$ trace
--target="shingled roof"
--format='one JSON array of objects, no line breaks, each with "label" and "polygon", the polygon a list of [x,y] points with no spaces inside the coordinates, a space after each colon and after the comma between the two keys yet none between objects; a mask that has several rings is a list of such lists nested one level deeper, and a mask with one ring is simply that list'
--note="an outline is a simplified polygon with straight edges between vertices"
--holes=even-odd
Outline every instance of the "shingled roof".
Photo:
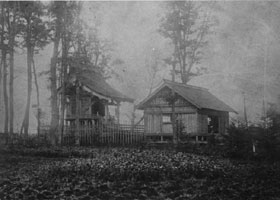
[{"label": "shingled roof", "polygon": [[142,109],[146,106],[143,105],[148,101],[162,89],[165,87],[175,90],[173,91],[182,97],[193,105],[199,109],[210,109],[220,111],[235,112],[236,114],[236,111],[222,101],[220,100],[208,91],[208,89],[200,87],[189,85],[174,82],[166,80],[164,80],[164,83],[156,90],[139,104],[137,108]]},{"label": "shingled roof", "polygon": [[128,97],[115,89],[105,81],[105,80],[102,76],[102,75],[97,72],[95,72],[91,70],[78,70],[80,71],[76,71],[75,76],[78,81],[84,86],[91,90],[93,92],[105,97],[110,98],[114,100],[121,101],[132,102],[135,100],[133,99]]}]

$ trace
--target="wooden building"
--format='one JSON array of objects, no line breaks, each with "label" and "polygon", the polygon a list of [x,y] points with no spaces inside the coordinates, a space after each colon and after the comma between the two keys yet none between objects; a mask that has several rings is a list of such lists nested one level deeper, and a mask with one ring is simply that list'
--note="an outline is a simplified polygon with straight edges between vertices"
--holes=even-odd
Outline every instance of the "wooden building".
[{"label": "wooden building", "polygon": [[[181,133],[178,133],[180,137],[189,136],[198,140],[204,140],[211,134],[225,133],[229,123],[229,112],[235,112],[235,111],[204,88],[178,83],[166,80],[164,80],[163,84],[137,106],[140,109],[144,110],[144,127],[145,135],[163,140],[172,139],[173,133],[172,120],[172,104],[175,111],[177,130]],[[170,103],[171,94],[173,94],[175,103]]]},{"label": "wooden building", "polygon": [[[119,113],[120,102],[133,102],[134,100],[124,95],[115,89],[105,81],[101,74],[93,70],[76,68],[71,68],[65,90],[65,97],[66,99],[64,123],[66,127],[72,127],[77,133],[80,129],[80,127],[91,127],[98,123],[101,119],[104,123],[114,119],[114,123],[119,123],[120,111]],[[109,106],[115,106],[116,111],[116,115],[109,114]],[[60,89],[60,93],[62,93],[61,88]]]}]

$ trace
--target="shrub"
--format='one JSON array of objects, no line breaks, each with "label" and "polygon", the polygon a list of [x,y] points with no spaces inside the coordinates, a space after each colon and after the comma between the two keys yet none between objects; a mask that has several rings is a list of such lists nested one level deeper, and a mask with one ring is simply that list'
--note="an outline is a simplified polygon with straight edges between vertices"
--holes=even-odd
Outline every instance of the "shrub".
[{"label": "shrub", "polygon": [[9,138],[8,147],[12,149],[15,148],[23,147],[30,148],[49,147],[50,147],[50,142],[44,137],[39,137],[36,135],[32,135],[24,136],[13,134],[15,135],[10,136]]},{"label": "shrub", "polygon": [[245,126],[241,125],[236,126],[235,124],[231,124],[229,128],[228,129],[228,134],[222,135],[225,140],[225,147],[224,151],[225,155],[231,158],[239,158],[246,159],[252,157],[253,153],[253,139],[251,134],[249,134],[248,130]]},{"label": "shrub", "polygon": [[247,127],[243,125],[239,125],[231,124],[228,130],[228,134],[223,136],[225,140],[225,144],[224,149],[226,156],[231,158],[246,159],[250,159],[267,160],[272,161],[279,160],[280,148],[279,136],[278,129],[272,125],[268,127],[264,127],[260,125],[256,126]]},{"label": "shrub", "polygon": [[262,159],[273,161],[274,160],[279,160],[280,158],[280,147],[279,134],[275,131],[274,127],[270,127],[268,128],[262,128],[260,132],[257,135],[257,139],[256,137],[257,143],[257,150],[258,155],[257,156]]}]

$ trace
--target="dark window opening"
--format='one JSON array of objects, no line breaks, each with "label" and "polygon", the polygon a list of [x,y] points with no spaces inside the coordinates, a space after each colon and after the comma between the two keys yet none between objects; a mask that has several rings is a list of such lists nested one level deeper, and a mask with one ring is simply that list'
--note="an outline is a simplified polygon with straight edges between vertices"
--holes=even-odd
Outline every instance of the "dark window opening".
[{"label": "dark window opening", "polygon": [[76,100],[73,98],[71,98],[70,101],[70,108],[71,112],[70,110],[71,114],[71,115],[75,115],[76,113]]},{"label": "dark window opening", "polygon": [[104,118],[105,114],[105,106],[99,101],[95,102],[92,106],[92,114],[95,115],[103,116]]},{"label": "dark window opening", "polygon": [[219,131],[219,120],[218,116],[208,116],[208,133],[218,133]]},{"label": "dark window opening", "polygon": [[202,136],[198,136],[198,141],[206,141],[207,140],[206,137]]}]

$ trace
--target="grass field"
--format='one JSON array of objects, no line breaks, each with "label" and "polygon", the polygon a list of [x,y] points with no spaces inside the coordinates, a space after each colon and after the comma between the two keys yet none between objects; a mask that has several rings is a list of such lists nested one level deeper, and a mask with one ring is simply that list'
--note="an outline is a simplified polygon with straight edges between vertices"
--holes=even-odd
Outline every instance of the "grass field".
[{"label": "grass field", "polygon": [[212,199],[280,199],[280,163],[241,162],[218,158],[201,156],[173,151],[153,150],[145,150],[122,148],[95,148],[91,149],[19,149],[12,151],[2,151],[0,157],[0,199],[115,199]]}]

